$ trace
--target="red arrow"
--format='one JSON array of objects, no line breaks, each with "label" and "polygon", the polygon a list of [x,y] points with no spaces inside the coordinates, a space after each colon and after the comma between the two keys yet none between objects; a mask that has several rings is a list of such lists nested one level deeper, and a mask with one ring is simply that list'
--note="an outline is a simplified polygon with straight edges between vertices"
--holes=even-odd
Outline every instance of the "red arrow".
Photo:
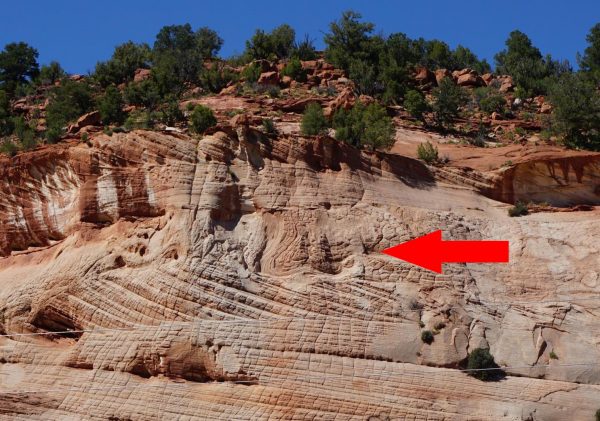
[{"label": "red arrow", "polygon": [[442,241],[442,230],[438,230],[431,233],[384,250],[383,253],[435,272],[442,273],[442,263],[505,263],[509,261],[509,241]]}]

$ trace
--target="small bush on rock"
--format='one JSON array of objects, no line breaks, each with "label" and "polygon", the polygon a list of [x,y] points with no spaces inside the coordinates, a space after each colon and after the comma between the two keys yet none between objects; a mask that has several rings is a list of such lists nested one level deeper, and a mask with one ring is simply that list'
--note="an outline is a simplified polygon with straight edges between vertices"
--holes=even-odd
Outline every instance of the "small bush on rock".
[{"label": "small bush on rock", "polygon": [[264,119],[262,120],[262,124],[264,131],[268,134],[273,135],[277,134],[277,131],[272,119]]},{"label": "small bush on rock", "polygon": [[409,90],[406,94],[404,100],[404,106],[411,116],[417,119],[422,121],[424,118],[424,114],[429,110],[429,106],[424,96],[421,92],[414,90]]},{"label": "small bush on rock", "polygon": [[288,76],[295,80],[299,82],[306,82],[307,78],[306,71],[302,67],[301,62],[296,56],[289,61],[281,73],[282,76]]},{"label": "small bush on rock", "polygon": [[197,105],[192,112],[190,116],[190,129],[194,132],[201,134],[205,132],[209,128],[216,125],[217,121],[212,110],[205,106],[201,105]]},{"label": "small bush on rock", "polygon": [[322,107],[316,103],[310,103],[306,108],[303,115],[301,123],[301,133],[305,136],[314,136],[326,133],[329,125],[327,120],[324,115]]},{"label": "small bush on rock", "polygon": [[517,217],[526,215],[529,213],[527,205],[525,203],[518,201],[513,208],[512,206],[508,211],[509,216],[512,217]]},{"label": "small bush on rock", "polygon": [[467,369],[470,370],[469,375],[484,381],[497,380],[503,377],[504,373],[495,362],[493,357],[490,353],[488,349],[481,348],[477,348],[471,352],[468,357]]},{"label": "small bush on rock", "polygon": [[417,148],[417,152],[418,158],[424,161],[429,164],[436,162],[438,159],[439,152],[436,146],[429,142],[419,144]]},{"label": "small bush on rock", "polygon": [[428,330],[424,330],[426,331],[422,331],[421,336],[421,341],[427,344],[431,344],[434,340],[434,333]]},{"label": "small bush on rock", "polygon": [[98,108],[100,112],[102,120],[104,124],[112,124],[121,125],[125,120],[126,116],[123,110],[124,101],[120,92],[115,86],[109,86],[105,91],[105,93],[98,102]]},{"label": "small bush on rock", "polygon": [[244,68],[241,73],[241,77],[244,78],[247,83],[253,83],[257,82],[259,78],[261,73],[261,69],[259,65],[255,63],[251,63]]},{"label": "small bush on rock", "polygon": [[460,108],[466,104],[468,99],[464,89],[457,85],[449,78],[444,78],[440,83],[438,87],[433,90],[434,101],[432,107],[436,122],[441,127],[448,127],[454,120],[458,116]]},{"label": "small bush on rock", "polygon": [[354,146],[368,146],[373,149],[380,148],[390,148],[394,143],[394,129],[391,118],[387,114],[386,109],[377,103],[373,103],[366,106],[358,101],[350,111],[341,109],[336,112],[333,119],[333,124],[336,131],[336,138],[344,141]]}]

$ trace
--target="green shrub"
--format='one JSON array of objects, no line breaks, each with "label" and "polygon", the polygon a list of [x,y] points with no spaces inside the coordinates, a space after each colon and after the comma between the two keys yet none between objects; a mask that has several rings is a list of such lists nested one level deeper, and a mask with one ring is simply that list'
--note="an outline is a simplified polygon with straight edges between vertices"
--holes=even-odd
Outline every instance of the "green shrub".
[{"label": "green shrub", "polygon": [[0,137],[9,135],[13,132],[14,128],[13,121],[11,117],[11,108],[9,99],[9,95],[5,91],[0,89]]},{"label": "green shrub", "polygon": [[204,133],[207,129],[217,124],[217,121],[212,110],[205,106],[201,105],[197,105],[192,112],[190,116],[190,129],[194,132],[200,134]]},{"label": "green shrub", "polygon": [[354,82],[357,95],[365,95],[374,96],[379,93],[381,89],[381,85],[378,80],[378,74],[375,66],[364,60],[351,60],[349,67],[349,78]]},{"label": "green shrub", "polygon": [[6,155],[11,157],[16,155],[18,151],[18,147],[13,142],[9,140],[6,140],[0,144],[0,153],[2,153]]},{"label": "green shrub", "polygon": [[383,89],[382,97],[382,101],[387,104],[398,104],[401,99],[405,97],[405,94],[409,85],[409,73],[406,67],[401,67],[394,64],[389,64],[381,67],[378,84],[381,84],[381,89]]},{"label": "green shrub", "polygon": [[39,73],[39,66],[37,62],[38,55],[38,51],[22,41],[18,43],[10,43],[5,46],[3,51],[0,52],[0,87],[8,93],[9,98],[14,97],[16,91],[19,86],[28,85],[31,80],[37,77]]},{"label": "green shrub", "polygon": [[70,122],[90,111],[94,103],[92,97],[92,93],[89,85],[85,82],[75,82],[67,79],[63,79],[60,86],[53,88],[50,94],[49,103],[46,110],[47,129],[46,136],[47,140],[52,143],[58,140],[63,133],[65,126]]},{"label": "green shrub", "polygon": [[551,119],[551,130],[559,135],[567,146],[592,150],[600,150],[600,95],[593,80],[584,74],[567,74],[560,78],[550,90],[550,101],[554,108]]},{"label": "green shrub", "polygon": [[558,359],[558,357],[556,353],[554,351],[550,351],[549,356],[550,359]]},{"label": "green shrub", "polygon": [[394,143],[394,129],[391,118],[387,114],[386,109],[377,103],[373,103],[366,106],[358,101],[349,111],[341,109],[334,114],[333,125],[336,132],[336,138],[344,141],[354,146],[368,146],[374,149],[379,148],[390,148]]},{"label": "green shrub", "polygon": [[324,40],[327,47],[325,53],[327,60],[338,68],[348,71],[350,67],[351,62],[355,60],[364,60],[374,63],[376,57],[375,44],[370,34],[374,31],[374,24],[367,22],[361,22],[362,15],[351,10],[343,12],[341,20],[330,23],[330,32],[325,35]]},{"label": "green shrub", "polygon": [[287,64],[280,74],[283,76],[288,76],[295,80],[299,82],[306,82],[307,78],[307,73],[302,67],[301,61],[297,57],[293,57]]},{"label": "green shrub", "polygon": [[131,112],[124,123],[124,127],[128,130],[142,129],[143,130],[151,129],[154,125],[154,118],[153,114],[146,110],[136,110]]},{"label": "green shrub", "polygon": [[262,121],[262,125],[265,132],[266,133],[270,135],[274,135],[278,133],[272,119],[263,119]]},{"label": "green shrub", "polygon": [[491,380],[496,380],[503,377],[504,373],[495,362],[493,357],[490,353],[488,349],[481,348],[477,348],[470,353],[468,357],[467,368],[469,375],[484,381]]},{"label": "green shrub", "polygon": [[438,148],[428,141],[427,142],[419,144],[417,148],[417,152],[418,158],[424,161],[429,164],[433,163],[438,161],[439,155]]},{"label": "green shrub", "polygon": [[288,24],[283,24],[274,29],[269,34],[259,28],[255,33],[250,40],[246,41],[246,54],[254,59],[269,59],[269,60],[286,58],[291,56],[294,51],[295,31]]},{"label": "green shrub", "polygon": [[102,120],[104,124],[112,124],[121,125],[125,121],[126,115],[123,110],[124,102],[121,92],[115,86],[110,86],[106,88],[103,96],[98,101],[98,107]]},{"label": "green shrub", "polygon": [[457,85],[450,78],[444,78],[440,83],[438,87],[433,90],[434,101],[432,107],[436,122],[441,127],[447,127],[458,116],[460,108],[466,104],[468,100],[468,97],[465,92],[464,89]]},{"label": "green shrub", "polygon": [[429,109],[429,105],[425,99],[424,95],[420,92],[415,90],[409,90],[405,96],[404,102],[404,106],[409,113],[415,118],[419,120],[424,120],[424,115]]},{"label": "green shrub", "polygon": [[97,63],[93,77],[102,87],[107,87],[113,84],[118,85],[133,80],[135,72],[138,68],[148,68],[151,54],[148,44],[137,44],[130,41],[116,47],[110,60]]},{"label": "green shrub", "polygon": [[244,68],[241,73],[241,77],[244,78],[245,81],[249,83],[253,83],[257,82],[259,78],[261,73],[261,69],[259,65],[256,63],[251,63]]},{"label": "green shrub", "polygon": [[200,74],[199,81],[200,86],[205,90],[212,93],[218,93],[231,83],[236,82],[240,77],[228,67],[225,66],[221,63],[215,63],[208,69],[203,69]]},{"label": "green shrub", "polygon": [[156,76],[162,96],[182,91],[186,83],[196,83],[203,66],[203,61],[214,57],[221,48],[223,41],[214,30],[206,27],[201,28],[194,32],[190,24],[165,26],[157,34],[152,52],[154,65],[153,72]]},{"label": "green shrub", "polygon": [[598,409],[595,414],[595,419],[596,421],[600,421],[600,409]]},{"label": "green shrub", "polygon": [[179,107],[178,100],[172,99],[165,104],[164,104],[160,110],[157,114],[157,117],[160,122],[168,126],[173,126],[178,123],[186,120],[184,114]]},{"label": "green shrub", "polygon": [[161,102],[161,95],[159,91],[159,88],[154,79],[148,79],[143,81],[128,84],[124,91],[124,98],[128,104],[153,109]]},{"label": "green shrub", "polygon": [[55,143],[59,141],[64,133],[64,131],[59,127],[54,126],[56,127],[48,127],[45,133],[46,140],[50,143]]},{"label": "green shrub", "polygon": [[434,340],[434,334],[430,330],[426,330],[421,332],[421,341],[427,344],[431,344]]},{"label": "green shrub", "polygon": [[508,210],[508,213],[510,217],[516,217],[528,215],[528,208],[526,204],[522,202],[518,201],[515,205]]},{"label": "green shrub", "polygon": [[568,63],[552,60],[550,56],[543,57],[539,49],[533,45],[528,36],[522,32],[517,30],[510,33],[505,43],[507,48],[495,55],[496,67],[496,72],[500,74],[506,74],[511,75],[519,91],[517,97],[524,98],[546,93],[553,77],[557,77],[564,73],[570,73],[571,69]]},{"label": "green shrub", "polygon": [[13,117],[14,133],[17,137],[21,143],[22,149],[27,150],[33,149],[37,145],[37,141],[35,135],[35,131],[25,120],[22,116]]},{"label": "green shrub", "polygon": [[37,77],[36,82],[43,85],[52,85],[66,76],[66,73],[57,61],[52,61],[47,65],[43,65],[40,70],[39,76]]},{"label": "green shrub", "polygon": [[498,91],[491,87],[483,87],[475,89],[474,94],[475,100],[480,109],[484,112],[488,114],[492,114],[493,112],[497,112],[501,114],[505,114],[506,100]]},{"label": "green shrub", "polygon": [[321,105],[317,103],[309,103],[304,112],[301,123],[301,133],[305,136],[314,136],[326,133],[329,125],[327,120],[324,115]]},{"label": "green shrub", "polygon": [[293,56],[301,60],[313,60],[317,58],[316,48],[315,48],[313,40],[309,38],[306,34],[303,40],[294,44]]}]

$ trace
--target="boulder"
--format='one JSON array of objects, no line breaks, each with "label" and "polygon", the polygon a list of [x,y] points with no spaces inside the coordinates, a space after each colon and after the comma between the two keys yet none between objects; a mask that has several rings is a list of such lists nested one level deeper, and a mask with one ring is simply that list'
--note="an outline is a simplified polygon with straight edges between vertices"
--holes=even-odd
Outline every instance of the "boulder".
[{"label": "boulder", "polygon": [[540,107],[540,113],[545,114],[549,114],[552,112],[553,108],[550,103],[543,103]]},{"label": "boulder", "polygon": [[356,100],[356,96],[351,88],[347,87],[340,92],[337,97],[330,101],[324,111],[325,115],[329,116],[339,109],[350,109],[354,104]]},{"label": "boulder", "polygon": [[450,78],[452,77],[452,73],[447,69],[439,69],[435,71],[435,75],[436,83],[439,85],[444,78]]},{"label": "boulder", "polygon": [[224,88],[223,88],[219,94],[220,95],[224,96],[227,95],[233,95],[235,94],[237,90],[237,86],[235,84],[231,84],[231,85]]},{"label": "boulder", "polygon": [[371,104],[375,102],[375,100],[372,96],[364,95],[360,95],[358,99],[361,104],[367,105]]},{"label": "boulder", "polygon": [[490,86],[494,80],[494,76],[490,73],[487,73],[481,76],[483,81],[485,82],[486,86]]},{"label": "boulder", "polygon": [[285,75],[287,76],[283,76],[282,80],[281,78],[281,83],[283,87],[289,87],[293,79],[289,76]]},{"label": "boulder", "polygon": [[513,80],[511,76],[504,76],[497,78],[500,82],[500,86],[499,91],[502,93],[512,92],[514,89],[514,84]]},{"label": "boulder", "polygon": [[135,71],[134,78],[134,82],[140,82],[149,79],[151,75],[151,71],[149,69],[139,68]]},{"label": "boulder", "polygon": [[453,79],[457,79],[464,75],[473,73],[474,71],[468,68],[465,68],[465,69],[453,71],[451,75],[455,78]]},{"label": "boulder", "polygon": [[261,73],[263,73],[277,71],[277,66],[267,60],[262,59],[264,60],[257,60],[252,63],[257,66],[261,69]]},{"label": "boulder", "polygon": [[430,70],[425,67],[418,67],[414,76],[414,79],[419,85],[424,86],[429,85],[435,82],[436,80],[435,76]]},{"label": "boulder", "polygon": [[250,122],[250,118],[249,117],[246,113],[241,113],[243,114],[237,114],[230,119],[230,125],[233,127],[244,126],[248,126]]},{"label": "boulder", "polygon": [[262,85],[269,85],[278,86],[280,82],[279,75],[277,71],[269,71],[267,72],[261,73],[261,74],[258,80],[258,83]]},{"label": "boulder", "polygon": [[76,133],[83,128],[89,126],[101,126],[101,116],[99,111],[92,111],[92,112],[85,114],[78,119],[76,123],[71,125],[68,129],[68,133],[72,134]]},{"label": "boulder", "polygon": [[484,86],[485,83],[482,78],[478,76],[475,72],[469,72],[471,73],[466,73],[459,76],[456,81],[457,85],[464,87],[475,87]]},{"label": "boulder", "polygon": [[305,70],[312,71],[318,70],[320,68],[320,64],[322,64],[322,62],[320,63],[319,61],[315,60],[309,60],[307,61],[301,61],[302,68]]},{"label": "boulder", "polygon": [[331,64],[326,62],[322,59],[319,60],[319,61],[321,65],[321,69],[324,70],[333,70],[336,68]]},{"label": "boulder", "polygon": [[303,113],[305,109],[308,105],[312,103],[316,103],[320,104],[321,100],[317,97],[315,98],[305,98],[299,99],[285,100],[277,104],[279,109],[285,112],[299,113]]}]

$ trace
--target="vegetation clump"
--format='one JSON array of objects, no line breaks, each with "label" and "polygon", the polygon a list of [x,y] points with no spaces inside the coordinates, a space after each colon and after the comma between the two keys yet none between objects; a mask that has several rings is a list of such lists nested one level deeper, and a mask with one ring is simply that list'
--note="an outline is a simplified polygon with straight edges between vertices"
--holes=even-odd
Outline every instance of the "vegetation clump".
[{"label": "vegetation clump", "polygon": [[272,119],[266,118],[268,119],[263,119],[262,122],[263,130],[264,130],[266,134],[272,135],[276,135],[277,134],[277,130]]},{"label": "vegetation clump", "polygon": [[282,72],[281,71],[282,76],[288,76],[295,80],[299,82],[305,82],[307,79],[307,75],[306,71],[302,67],[300,59],[294,56],[286,65]]},{"label": "vegetation clump", "polygon": [[197,105],[193,110],[190,116],[190,129],[194,132],[200,134],[204,133],[207,129],[216,125],[217,121],[212,110],[205,106],[201,105]]},{"label": "vegetation clump", "polygon": [[504,373],[495,362],[493,357],[490,353],[488,349],[480,348],[476,348],[469,354],[467,362],[467,369],[469,375],[483,381],[497,380],[504,377]]},{"label": "vegetation clump", "polygon": [[424,95],[420,92],[416,90],[409,90],[406,94],[404,98],[404,106],[411,116],[420,121],[424,121],[424,116],[426,112],[430,109],[429,105],[426,100]]},{"label": "vegetation clump", "polygon": [[429,164],[437,162],[439,158],[438,148],[431,143],[432,142],[427,141],[427,142],[419,144],[417,148],[417,154],[418,158]]},{"label": "vegetation clump", "polygon": [[46,139],[51,143],[56,142],[64,133],[67,124],[75,120],[82,115],[90,111],[94,105],[93,93],[91,88],[87,83],[81,82],[75,82],[68,79],[63,79],[60,85],[54,88],[50,94],[50,98],[49,103],[46,109],[46,116],[47,124]]},{"label": "vegetation clump", "polygon": [[432,108],[437,125],[442,128],[448,128],[450,125],[459,114],[460,108],[468,103],[468,97],[464,89],[457,85],[449,78],[443,78],[438,87],[433,90],[432,94],[434,98]]},{"label": "vegetation clump", "polygon": [[322,107],[317,103],[309,103],[305,110],[301,122],[301,133],[305,136],[315,136],[325,134],[329,127],[329,123],[324,115]]},{"label": "vegetation clump", "polygon": [[358,101],[350,110],[341,109],[336,112],[333,117],[333,126],[336,132],[336,138],[344,141],[356,147],[362,146],[366,146],[372,149],[382,148],[386,149],[391,147],[394,142],[394,129],[391,118],[387,114],[386,109],[377,103],[372,103],[367,106]]},{"label": "vegetation clump", "polygon": [[103,96],[98,100],[98,106],[103,124],[114,124],[120,126],[126,120],[126,115],[123,110],[124,102],[121,92],[114,86],[107,87]]},{"label": "vegetation clump", "polygon": [[508,213],[510,217],[516,217],[528,215],[529,211],[528,212],[528,207],[525,203],[518,201],[515,205],[508,210]]},{"label": "vegetation clump", "polygon": [[431,344],[434,340],[434,336],[433,332],[429,330],[426,330],[421,332],[421,341],[427,344]]}]

